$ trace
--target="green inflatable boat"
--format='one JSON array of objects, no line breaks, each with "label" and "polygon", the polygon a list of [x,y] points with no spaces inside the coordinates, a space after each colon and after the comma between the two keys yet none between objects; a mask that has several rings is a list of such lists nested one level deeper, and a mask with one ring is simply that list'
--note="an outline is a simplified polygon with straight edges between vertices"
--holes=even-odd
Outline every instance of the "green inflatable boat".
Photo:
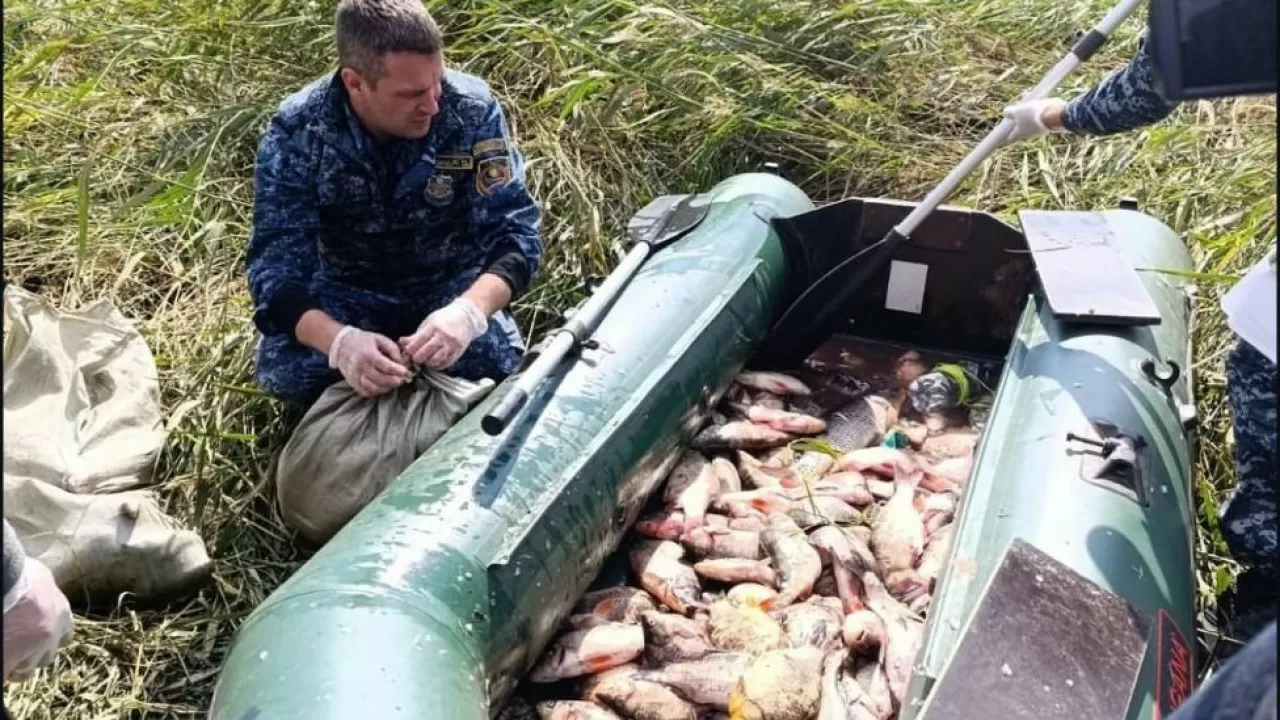
[{"label": "green inflatable boat", "polygon": [[948,206],[935,211],[859,291],[836,327],[808,327],[825,298],[804,292],[848,258],[869,247],[915,206],[891,200],[851,199],[818,208],[795,186],[772,173],[737,175],[693,197],[666,198],[647,209],[648,221],[690,207],[679,233],[639,266],[580,351],[557,366],[496,436],[482,429],[482,420],[519,377],[510,379],[446,434],[256,610],[240,628],[218,682],[209,716],[217,720],[396,718],[490,720],[520,684],[582,594],[591,586],[689,442],[743,368],[785,368],[807,353],[816,331],[846,342],[908,348],[991,367],[994,396],[954,524],[954,540],[929,610],[926,635],[900,717],[1162,717],[1189,691],[1194,664],[1192,441],[1195,420],[1189,378],[1190,291],[1176,275],[1153,271],[1191,269],[1185,246],[1165,225],[1131,207],[1088,213],[1023,213],[1020,230],[986,214]]}]

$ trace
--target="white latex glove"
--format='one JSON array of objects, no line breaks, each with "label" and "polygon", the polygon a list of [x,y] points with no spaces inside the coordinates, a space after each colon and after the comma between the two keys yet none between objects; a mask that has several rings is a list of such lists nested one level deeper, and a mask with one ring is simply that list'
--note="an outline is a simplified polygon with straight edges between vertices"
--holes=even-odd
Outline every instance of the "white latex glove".
[{"label": "white latex glove", "polygon": [[1020,102],[1006,107],[1004,111],[1004,117],[1013,120],[1015,124],[1014,128],[1006,139],[1006,144],[1038,138],[1053,132],[1065,132],[1060,127],[1052,131],[1044,122],[1044,114],[1051,108],[1060,108],[1065,106],[1065,102],[1057,98],[1044,98]]},{"label": "white latex glove", "polygon": [[466,297],[458,297],[449,304],[430,314],[413,335],[401,341],[406,353],[414,363],[435,370],[442,370],[454,364],[475,338],[484,333],[488,326],[488,318]]},{"label": "white latex glove", "polygon": [[403,385],[411,380],[411,374],[401,359],[401,352],[394,342],[387,337],[350,326],[344,326],[335,337],[329,350],[329,366],[339,370],[349,385],[362,397],[375,397]]},{"label": "white latex glove", "polygon": [[17,583],[4,598],[3,629],[3,651],[5,680],[22,681],[32,676],[36,670],[51,663],[58,649],[70,638],[73,628],[73,619],[67,598],[58,587],[50,571],[44,564],[32,557],[24,559],[23,571]]}]

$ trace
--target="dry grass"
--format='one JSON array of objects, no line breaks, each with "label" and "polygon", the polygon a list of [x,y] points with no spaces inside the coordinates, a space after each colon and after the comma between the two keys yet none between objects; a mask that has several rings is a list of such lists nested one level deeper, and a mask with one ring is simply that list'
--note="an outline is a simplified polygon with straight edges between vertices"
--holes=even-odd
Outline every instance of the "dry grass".
[{"label": "dry grass", "polygon": [[[331,4],[280,0],[67,2],[16,0],[5,5],[5,278],[75,306],[106,294],[137,322],[157,356],[174,431],[163,456],[159,487],[169,511],[200,530],[217,562],[215,583],[185,605],[143,610],[125,602],[80,616],[75,640],[41,678],[7,692],[8,708],[19,718],[193,717],[205,711],[221,659],[236,625],[304,559],[255,487],[288,425],[278,406],[255,389],[249,370],[254,337],[242,275],[256,138],[276,102],[332,63]],[[774,159],[818,201],[853,193],[919,199],[993,122],[1003,102],[1030,86],[1107,4],[1020,0],[795,0],[735,3],[686,0],[641,4],[627,0],[464,0],[431,6],[449,34],[451,64],[486,77],[504,101],[529,164],[530,183],[546,212],[547,269],[517,310],[525,333],[544,328],[615,262],[617,236],[630,212],[658,193],[704,189],[725,176]],[[1275,108],[1269,97],[1190,105],[1160,126],[1104,141],[1057,138],[1007,149],[966,183],[953,201],[1011,216],[1017,208],[1105,208],[1130,195],[1189,239],[1206,279],[1197,333],[1197,397],[1206,428],[1199,456],[1201,595],[1206,602],[1232,579],[1214,521],[1216,505],[1233,483],[1221,360],[1230,339],[1216,305],[1220,276],[1235,274],[1275,243]],[[1117,67],[1132,49],[1136,22],[1094,65]],[[1096,66],[1068,80],[1068,96],[1091,85],[1101,73]]]}]

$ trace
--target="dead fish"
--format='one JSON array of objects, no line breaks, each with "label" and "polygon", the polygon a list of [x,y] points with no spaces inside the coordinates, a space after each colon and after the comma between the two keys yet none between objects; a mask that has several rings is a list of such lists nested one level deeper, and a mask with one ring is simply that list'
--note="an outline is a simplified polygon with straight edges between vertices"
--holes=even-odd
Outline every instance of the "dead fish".
[{"label": "dead fish", "polygon": [[821,671],[824,654],[815,648],[806,647],[797,649],[777,650],[766,653],[755,659],[745,671],[734,688],[728,704],[731,720],[810,720],[818,711],[821,688]]},{"label": "dead fish", "polygon": [[826,651],[832,650],[840,645],[842,634],[842,622],[844,614],[841,601],[836,598],[814,596],[802,603],[792,605],[781,611],[781,622],[788,643],[792,648],[813,647]]},{"label": "dead fish", "polygon": [[923,641],[924,623],[905,606],[893,597],[873,572],[867,572],[862,578],[867,597],[868,607],[879,616],[885,627],[884,642],[880,657],[891,695],[899,707],[904,702],[915,658]]},{"label": "dead fish", "polygon": [[734,378],[737,383],[757,391],[765,391],[779,396],[798,395],[811,395],[811,390],[806,384],[794,377],[780,373],[768,372],[742,371]]},{"label": "dead fish", "polygon": [[842,639],[851,652],[861,655],[868,655],[884,646],[886,630],[883,621],[875,613],[868,609],[861,609],[851,613],[844,618],[841,630]]},{"label": "dead fish", "polygon": [[855,553],[854,547],[855,541],[841,529],[833,526],[824,526],[809,534],[809,542],[828,557],[838,596],[846,613],[851,613],[865,607],[861,576],[863,572],[874,569],[874,557],[869,564],[866,558]]},{"label": "dead fish", "polygon": [[569,630],[579,630],[586,629],[614,622],[590,613],[570,615],[564,622],[564,627]]},{"label": "dead fish", "polygon": [[818,435],[826,430],[827,424],[824,420],[811,416],[780,409],[775,409],[754,404],[746,409],[747,420],[779,431],[796,435]]},{"label": "dead fish", "polygon": [[[829,597],[838,597],[838,593],[836,581],[829,565],[827,565],[815,583],[814,588],[814,594]],[[824,557],[824,563],[826,562]]]},{"label": "dead fish", "polygon": [[684,533],[681,537],[682,544],[691,551],[692,555],[699,559],[735,558],[755,560],[763,556],[760,533],[723,529],[695,528]]},{"label": "dead fish", "polygon": [[700,624],[696,621],[683,616],[660,612],[655,610],[641,614],[640,620],[644,633],[645,657],[651,667],[655,667],[675,662],[689,661],[698,659],[713,651],[710,641]]},{"label": "dead fish", "polygon": [[531,681],[537,683],[546,683],[600,672],[635,660],[644,650],[644,633],[639,625],[621,623],[610,623],[586,629],[572,631],[557,638],[547,650],[528,676]]},{"label": "dead fish", "polygon": [[897,427],[906,435],[911,446],[915,448],[919,448],[927,437],[929,432],[928,428],[924,425],[913,421],[904,420],[900,418]]},{"label": "dead fish", "polygon": [[[735,501],[722,504],[719,509],[729,515],[731,523],[736,520],[752,520],[758,522],[763,526],[765,522],[765,514],[751,506],[748,502]],[[729,529],[743,529],[735,527]]]},{"label": "dead fish", "polygon": [[580,680],[579,694],[582,700],[599,704],[598,691],[608,684],[622,682],[628,680],[641,671],[640,665],[634,661],[605,671],[598,674],[586,676]]},{"label": "dead fish", "polygon": [[712,468],[719,480],[721,493],[737,492],[742,490],[741,480],[738,471],[732,462],[727,458],[723,456],[717,456],[712,459]]},{"label": "dead fish", "polygon": [[685,529],[685,516],[682,510],[664,510],[646,516],[636,521],[634,528],[637,533],[646,537],[659,540],[678,540]]},{"label": "dead fish", "polygon": [[875,479],[867,479],[866,484],[868,491],[874,499],[885,500],[891,498],[896,487],[895,483],[891,480]]},{"label": "dead fish", "polygon": [[[923,457],[916,457],[917,461],[925,472],[928,480],[928,484],[922,483],[921,487],[937,492],[951,491],[956,493],[965,484],[971,472],[973,464],[971,455],[966,457],[949,458],[934,462]],[[933,487],[944,488],[938,491]]]},{"label": "dead fish", "polygon": [[893,699],[883,667],[877,659],[868,659],[858,663],[852,678],[862,691],[856,699],[858,704],[865,709],[877,720],[888,720],[895,716]]},{"label": "dead fish", "polygon": [[920,512],[925,529],[926,537],[930,536],[939,528],[950,523],[954,517],[958,501],[956,495],[949,493],[935,493],[926,497],[922,503]]},{"label": "dead fish", "polygon": [[927,611],[931,604],[932,594],[922,594],[911,601],[907,608],[914,614],[922,615]]},{"label": "dead fish", "polygon": [[927,585],[928,589],[932,591],[936,584],[936,580],[949,554],[954,531],[954,525],[948,523],[931,536],[922,554],[917,570],[918,575]]},{"label": "dead fish", "polygon": [[636,673],[636,679],[663,684],[674,690],[689,702],[721,710],[728,710],[730,696],[737,681],[751,664],[751,656],[742,653],[714,652],[697,660],[670,664],[662,667]]},{"label": "dead fish", "polygon": [[777,469],[788,467],[795,459],[796,453],[788,444],[763,452],[759,459],[748,453],[740,451],[736,453],[736,465],[741,475],[745,475],[747,469],[754,467],[767,467]]},{"label": "dead fish", "polygon": [[762,516],[757,513],[748,516],[729,518],[727,527],[732,530],[756,532],[762,532],[766,526]]},{"label": "dead fish", "polygon": [[598,605],[605,601],[610,600],[628,602],[636,600],[637,596],[652,603],[653,599],[646,591],[633,587],[623,585],[604,588],[585,593],[573,607],[573,613],[592,613]]},{"label": "dead fish", "polygon": [[915,380],[929,371],[930,366],[926,364],[917,351],[909,349],[893,361],[893,370],[895,378],[902,388],[906,388]]},{"label": "dead fish", "polygon": [[754,499],[750,502],[751,506],[765,513],[784,513],[803,529],[834,523],[840,524],[862,522],[863,516],[857,509],[836,497],[825,495],[812,495],[793,499],[789,497],[763,496]]},{"label": "dead fish", "polygon": [[731,383],[724,396],[721,402],[730,403],[748,403],[752,401],[753,394],[750,389],[736,382]]},{"label": "dead fish", "polygon": [[725,508],[731,505],[740,503],[749,504],[758,499],[765,498],[773,498],[783,501],[789,500],[790,493],[780,487],[766,487],[742,491],[735,493],[727,493],[719,496],[714,505],[716,509]]},{"label": "dead fish", "polygon": [[656,609],[656,604],[653,599],[648,593],[641,590],[635,590],[632,594],[607,597],[600,600],[586,615],[612,622],[623,622],[632,623],[637,622],[640,614],[648,610]]},{"label": "dead fish", "polygon": [[837,467],[842,470],[850,470],[860,472],[872,472],[884,477],[895,478],[899,472],[909,475],[920,468],[912,456],[900,449],[877,446],[864,448],[845,453],[837,462]]},{"label": "dead fish", "polygon": [[[855,507],[862,507],[874,503],[874,497],[867,488],[866,480],[861,473],[850,471],[842,471],[828,475],[808,485],[808,490],[815,495],[827,495],[835,497]],[[794,499],[797,493],[788,493]]]},{"label": "dead fish", "polygon": [[631,720],[697,720],[697,711],[669,688],[658,683],[640,681],[632,678],[621,682],[612,683],[602,688],[598,694],[601,703]]},{"label": "dead fish", "polygon": [[732,421],[728,423],[708,426],[694,437],[691,444],[694,449],[706,452],[729,450],[745,450],[756,451],[782,446],[794,439],[792,435],[746,421]]},{"label": "dead fish", "polygon": [[[795,475],[790,466],[771,467],[756,460],[747,453],[739,452],[739,462],[740,476],[746,489],[759,489],[769,487],[782,487],[785,482],[794,483]],[[794,461],[794,451],[791,457]]]},{"label": "dead fish", "polygon": [[541,720],[624,720],[615,713],[591,702],[568,700],[553,700],[539,703],[536,707]]},{"label": "dead fish", "polygon": [[725,598],[728,602],[738,605],[748,605],[763,606],[777,596],[777,591],[770,587],[755,583],[741,583],[730,589]]},{"label": "dead fish", "polygon": [[828,653],[823,660],[819,708],[817,713],[816,720],[852,720],[849,704],[842,693],[839,680],[841,669],[845,660],[846,652],[842,650],[836,650]]},{"label": "dead fish", "polygon": [[956,428],[929,435],[921,444],[919,449],[921,453],[940,459],[972,457],[978,438],[978,434],[969,428]]},{"label": "dead fish", "polygon": [[762,390],[754,393],[750,405],[777,410],[786,410],[786,402],[784,398],[771,392]]},{"label": "dead fish", "polygon": [[629,553],[630,564],[641,584],[656,600],[677,613],[688,615],[698,604],[701,588],[696,575],[692,568],[680,562],[685,550],[679,544],[669,541],[645,540],[637,543]]},{"label": "dead fish", "polygon": [[870,558],[869,544],[870,546],[872,532],[870,527],[866,525],[855,525],[847,529],[854,538],[867,548],[867,554]]},{"label": "dead fish", "polygon": [[769,513],[767,527],[761,537],[780,579],[780,593],[761,606],[768,610],[779,609],[807,598],[823,567],[816,550],[810,546],[803,531],[787,514]]},{"label": "dead fish", "polygon": [[700,561],[693,566],[696,573],[705,578],[732,584],[747,582],[768,586],[777,586],[777,577],[768,559],[758,560],[735,558],[720,558]]},{"label": "dead fish", "polygon": [[877,395],[868,395],[859,398],[831,412],[826,418],[827,426],[826,430],[820,437],[842,451],[847,452],[864,448],[879,442],[890,428],[896,423],[897,412],[889,401]]},{"label": "dead fish", "polygon": [[735,604],[725,600],[710,605],[710,638],[715,647],[721,650],[757,655],[768,651],[786,647],[785,635],[779,623],[761,608],[750,604]]},{"label": "dead fish", "polygon": [[835,464],[835,458],[825,453],[813,451],[801,452],[797,459],[788,469],[793,475],[782,480],[783,487],[797,487],[806,482],[811,483],[817,481],[828,473]]},{"label": "dead fish", "polygon": [[914,506],[914,489],[907,483],[898,483],[894,494],[872,521],[872,538],[871,547],[881,574],[896,596],[902,598],[909,587],[923,587],[923,583],[912,584],[919,579],[914,570],[924,546],[924,526],[921,518]]},{"label": "dead fish", "polygon": [[703,524],[706,511],[711,502],[720,492],[719,477],[713,470],[710,462],[701,453],[694,451],[687,451],[672,471],[667,481],[664,499],[669,508],[683,510],[686,530],[699,527]]}]

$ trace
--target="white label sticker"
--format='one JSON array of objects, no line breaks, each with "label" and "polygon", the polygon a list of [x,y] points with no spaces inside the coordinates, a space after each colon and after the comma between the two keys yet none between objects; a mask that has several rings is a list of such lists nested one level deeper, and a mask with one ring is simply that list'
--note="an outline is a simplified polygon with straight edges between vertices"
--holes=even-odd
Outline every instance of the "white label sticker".
[{"label": "white label sticker", "polygon": [[892,261],[891,266],[885,304],[886,309],[917,314],[922,312],[928,266],[923,264],[898,261]]}]

